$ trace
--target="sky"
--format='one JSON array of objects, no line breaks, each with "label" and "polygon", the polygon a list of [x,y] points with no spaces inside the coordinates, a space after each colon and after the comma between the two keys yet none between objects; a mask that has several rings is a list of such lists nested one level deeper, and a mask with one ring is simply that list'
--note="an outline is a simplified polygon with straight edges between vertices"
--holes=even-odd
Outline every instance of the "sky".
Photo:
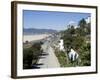
[{"label": "sky", "polygon": [[32,28],[43,29],[47,29],[62,30],[67,29],[67,25],[69,24],[73,24],[77,25],[80,20],[84,18],[86,18],[92,15],[89,14],[91,13],[82,13],[68,12],[61,12],[47,11],[41,11],[27,10],[23,10],[23,27],[26,28]]}]

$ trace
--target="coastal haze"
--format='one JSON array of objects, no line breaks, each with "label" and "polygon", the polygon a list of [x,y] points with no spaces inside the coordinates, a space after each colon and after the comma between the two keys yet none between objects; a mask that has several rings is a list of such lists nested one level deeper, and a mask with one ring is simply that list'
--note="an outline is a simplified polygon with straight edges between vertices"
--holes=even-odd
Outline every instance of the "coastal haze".
[{"label": "coastal haze", "polygon": [[24,33],[23,38],[23,42],[25,43],[27,41],[32,42],[30,41],[35,41],[44,39],[52,35],[52,34],[58,32],[56,30],[46,29],[39,29],[33,28],[35,29],[31,28],[28,28],[30,29],[26,29],[22,30],[24,31],[23,35]]}]

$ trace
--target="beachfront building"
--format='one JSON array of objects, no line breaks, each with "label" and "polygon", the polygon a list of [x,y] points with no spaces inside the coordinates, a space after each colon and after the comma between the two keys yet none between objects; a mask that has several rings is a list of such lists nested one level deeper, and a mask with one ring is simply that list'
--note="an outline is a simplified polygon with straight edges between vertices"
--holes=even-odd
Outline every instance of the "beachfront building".
[{"label": "beachfront building", "polygon": [[64,44],[63,39],[60,39],[59,43],[59,47],[60,51],[64,51]]},{"label": "beachfront building", "polygon": [[71,50],[68,54],[68,56],[71,61],[76,61],[74,60],[78,59],[79,55],[78,54],[75,50],[71,49]]}]

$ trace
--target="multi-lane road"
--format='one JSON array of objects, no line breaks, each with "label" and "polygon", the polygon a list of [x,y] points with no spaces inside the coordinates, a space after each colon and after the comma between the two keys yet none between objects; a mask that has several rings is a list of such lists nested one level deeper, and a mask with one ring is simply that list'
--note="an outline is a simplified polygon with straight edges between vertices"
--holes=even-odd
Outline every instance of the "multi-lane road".
[{"label": "multi-lane road", "polygon": [[40,56],[40,58],[38,62],[38,64],[40,64],[42,65],[38,65],[38,67],[43,68],[51,68],[60,67],[59,61],[58,60],[54,52],[54,50],[51,45],[52,43],[53,41],[54,43],[54,38],[52,37],[48,37],[45,41],[42,46],[43,52],[42,54],[44,55]]}]

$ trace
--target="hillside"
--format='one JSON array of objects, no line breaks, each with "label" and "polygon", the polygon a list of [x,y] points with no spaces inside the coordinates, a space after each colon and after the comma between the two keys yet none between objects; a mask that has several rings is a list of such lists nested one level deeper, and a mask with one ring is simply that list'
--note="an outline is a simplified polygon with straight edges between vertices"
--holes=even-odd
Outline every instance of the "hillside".
[{"label": "hillside", "polygon": [[33,28],[29,28],[27,29],[23,29],[23,34],[26,35],[41,34],[46,34],[44,33],[48,34],[55,33],[58,31],[51,29],[39,29]]}]

